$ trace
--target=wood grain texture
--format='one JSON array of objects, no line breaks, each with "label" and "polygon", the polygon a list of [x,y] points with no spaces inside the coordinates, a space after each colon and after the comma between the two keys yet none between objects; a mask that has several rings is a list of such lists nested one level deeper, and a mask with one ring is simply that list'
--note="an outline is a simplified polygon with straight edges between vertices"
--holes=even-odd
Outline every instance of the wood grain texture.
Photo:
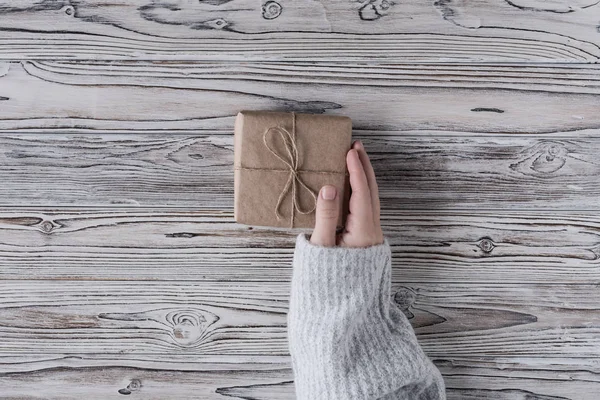
[{"label": "wood grain texture", "polygon": [[600,195],[600,66],[600,6],[597,0],[548,1],[532,0],[398,2],[386,0],[327,1],[171,0],[0,0],[0,338],[0,399],[109,399],[130,396],[140,398],[281,400],[295,398],[285,330],[295,231],[235,225],[232,213],[232,119],[241,108],[281,110],[352,116],[357,138],[362,138],[372,157],[380,182],[384,227],[393,251],[392,301],[408,316],[424,349],[444,375],[450,400],[596,400],[600,391],[600,229],[598,199]]},{"label": "wood grain texture", "polygon": [[[176,394],[178,399],[217,399],[290,400],[294,399],[292,375],[288,362],[236,362],[213,364],[204,364],[195,357],[191,361],[189,357],[179,356],[179,362],[157,360],[152,357],[122,355],[114,359],[109,356],[94,354],[64,356],[0,356],[0,384],[4,390],[0,398],[37,398],[42,390],[46,399],[79,399],[83,396],[92,399],[103,399],[123,398],[122,394],[152,399],[164,399]],[[481,400],[595,400],[600,386],[600,373],[597,360],[572,358],[547,358],[503,357],[489,358],[481,357],[476,359],[470,358],[434,359],[444,376],[448,398],[452,400],[474,399]],[[15,366],[20,370],[9,373]]]},{"label": "wood grain texture", "polygon": [[[132,282],[10,281],[0,281],[0,333],[3,337],[0,352],[26,355],[31,354],[96,353],[119,355],[124,354],[189,355],[254,357],[287,355],[286,315],[289,282],[233,282],[227,283],[199,281]],[[446,284],[394,283],[392,299],[408,316],[426,353],[434,358],[488,356],[600,357],[600,297],[596,285],[488,284]]]},{"label": "wood grain texture", "polygon": [[211,0],[207,1],[97,0],[63,0],[32,2],[25,0],[0,1],[0,39],[3,43],[0,54],[5,59],[31,58],[36,59],[183,59],[204,60],[217,58],[223,60],[353,60],[368,61],[380,59],[396,62],[420,60],[444,62],[469,61],[556,61],[581,62],[596,61],[600,53],[598,28],[600,12],[596,0],[559,1],[515,0],[473,3],[461,0],[420,2],[397,2],[381,0],[287,1]]},{"label": "wood grain texture", "polygon": [[598,359],[571,359],[567,357],[551,359],[496,357],[492,358],[437,360],[436,364],[443,374],[448,389],[447,396],[449,400],[475,400],[483,399],[506,400],[591,400],[596,399],[600,384]]},{"label": "wood grain texture", "polygon": [[258,371],[254,369],[255,365],[251,364],[244,369],[240,366],[233,370],[213,371],[209,370],[198,372],[154,370],[147,368],[133,368],[109,366],[105,367],[91,367],[74,369],[68,368],[52,368],[24,373],[0,375],[0,386],[3,390],[0,395],[0,399],[38,399],[41,392],[44,399],[80,399],[84,397],[88,399],[118,399],[127,396],[156,400],[168,398],[187,399],[256,399],[260,398],[272,400],[295,399],[293,383],[290,379],[292,375],[290,369],[278,370],[266,370]]},{"label": "wood grain texture", "polygon": [[[179,210],[59,210],[24,209],[0,212],[0,278],[7,279],[192,280],[233,281],[289,281],[295,236],[299,231],[247,227],[234,223],[232,212],[201,210],[193,211]],[[439,212],[396,211],[384,212],[382,222],[393,251],[393,273],[395,282],[566,283],[599,283],[600,277],[599,250],[600,218],[582,213],[531,213]]]},{"label": "wood grain texture", "polygon": [[196,134],[201,130],[220,130],[224,134],[231,134],[235,115],[240,109],[282,110],[352,116],[355,129],[381,132],[392,135],[407,134],[419,135],[510,134],[516,133],[559,134],[578,132],[580,136],[596,135],[600,125],[600,70],[599,66],[498,66],[462,65],[442,67],[427,65],[400,66],[394,65],[353,66],[349,65],[282,63],[80,63],[24,62],[20,63],[2,63],[0,69],[0,130],[7,133],[48,131],[53,132],[184,132]]},{"label": "wood grain texture", "polygon": [[[0,206],[131,206],[162,206],[218,209],[230,212],[233,206],[233,139],[231,134],[221,135],[217,130],[197,136],[160,134],[148,135],[57,135],[7,134],[0,137],[0,180],[4,183],[0,190]],[[441,210],[480,209],[585,210],[594,212],[599,209],[597,200],[600,196],[600,164],[597,155],[600,150],[600,138],[547,137],[449,137],[379,136],[358,131],[353,136],[363,140],[378,176],[383,209],[428,209]]]}]

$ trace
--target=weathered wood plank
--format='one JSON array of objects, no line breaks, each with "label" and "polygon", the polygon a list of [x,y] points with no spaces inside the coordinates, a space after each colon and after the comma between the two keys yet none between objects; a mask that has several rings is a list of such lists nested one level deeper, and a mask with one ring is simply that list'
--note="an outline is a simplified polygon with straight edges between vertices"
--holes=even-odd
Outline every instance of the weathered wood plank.
[{"label": "weathered wood plank", "polygon": [[[291,275],[291,259],[297,231],[247,227],[233,223],[232,212],[172,210],[47,210],[26,209],[0,212],[0,278],[7,279],[213,280],[224,281],[288,281]],[[520,213],[450,212],[429,212],[387,211],[383,215],[384,230],[393,249],[394,278],[396,282],[477,282],[548,283],[553,282],[600,283],[599,243],[600,239],[600,218],[579,213]]]},{"label": "weathered wood plank", "polygon": [[441,370],[448,388],[447,393],[449,400],[473,400],[477,399],[512,400],[595,400],[600,389],[600,373],[598,360],[588,359],[571,359],[566,357],[553,359],[496,357],[492,359],[479,358],[475,359],[457,359],[439,360],[435,363]]},{"label": "weathered wood plank", "polygon": [[[55,135],[7,134],[0,137],[0,182],[0,206],[160,206],[220,209],[229,212],[233,206],[233,135],[219,135],[217,130],[206,134],[195,136],[162,134],[146,135]],[[600,195],[600,164],[597,155],[600,150],[600,138],[488,136],[484,137],[377,136],[357,130],[354,137],[362,139],[369,152],[379,179],[381,201],[384,209],[484,209],[585,210],[597,212]]]},{"label": "weathered wood plank", "polygon": [[[3,389],[2,398],[34,398],[42,390],[46,399],[79,399],[83,396],[92,399],[120,398],[119,391],[130,391],[132,395],[142,396],[146,399],[165,399],[177,393],[177,399],[240,399],[273,400],[294,399],[292,373],[288,363],[246,363],[229,359],[229,363],[204,363],[181,356],[179,361],[157,360],[152,357],[122,355],[117,357],[93,354],[83,354],[68,356],[0,356],[0,384]],[[597,360],[589,359],[565,358],[521,358],[480,358],[476,359],[458,358],[433,360],[444,374],[449,399],[508,400],[520,399],[559,400],[595,400],[600,386],[600,373]]]},{"label": "weathered wood plank", "polygon": [[356,66],[323,64],[170,63],[61,63],[24,62],[0,64],[0,131],[121,132],[175,131],[196,133],[200,130],[217,129],[230,134],[235,116],[240,109],[270,109],[347,115],[353,118],[355,129],[383,132],[425,135],[429,134],[534,133],[542,134],[594,130],[600,128],[600,67],[596,66],[504,66],[500,67],[464,66],[443,67],[414,65],[409,68],[393,65]]},{"label": "weathered wood plank", "polygon": [[[173,281],[169,282],[51,281],[0,281],[1,352],[28,354],[95,353],[114,354],[185,354],[242,356],[287,356],[286,316],[289,287],[288,282],[195,282]],[[393,299],[409,318],[425,351],[434,358],[488,356],[561,356],[598,358],[600,354],[600,297],[596,285],[468,284],[396,284],[393,289]]]},{"label": "weathered wood plank", "polygon": [[[257,393],[260,397],[252,396],[253,399],[263,398],[273,400],[294,399],[293,382],[289,379],[292,375],[290,370],[273,370],[257,371],[253,369],[254,365],[249,365],[246,370],[192,372],[155,370],[144,368],[128,368],[111,366],[99,368],[68,369],[54,368],[24,373],[6,375],[0,374],[1,399],[37,399],[42,392],[44,399],[104,399],[123,398],[123,394],[146,399],[164,399],[168,398],[187,399],[248,399],[250,394]],[[241,392],[240,397],[235,394]]]},{"label": "weathered wood plank", "polygon": [[0,1],[0,39],[3,43],[0,56],[4,58],[158,59],[303,60],[348,60],[369,61],[380,58],[393,62],[418,60],[435,61],[596,61],[600,53],[597,29],[600,13],[595,0],[578,0],[574,2],[522,0],[472,3],[463,1],[399,2],[372,0],[318,2],[313,0],[293,1],[264,1],[234,0],[214,1],[90,0],[80,1],[62,0],[35,2],[24,0]]},{"label": "weathered wood plank", "polygon": [[[262,355],[258,356],[251,356],[239,354],[233,355],[220,354],[216,355],[203,355],[178,352],[167,353],[158,355],[153,353],[125,353],[119,354],[89,353],[77,353],[71,352],[63,354],[56,353],[52,354],[44,353],[33,354],[13,353],[3,350],[0,354],[0,374],[14,374],[53,369],[73,369],[102,368],[112,366],[144,370],[198,372],[247,370],[258,371],[281,370],[291,370],[291,361],[289,355],[279,356]],[[590,364],[590,358],[581,358],[581,363]],[[547,358],[539,358],[538,363],[548,363]]]}]

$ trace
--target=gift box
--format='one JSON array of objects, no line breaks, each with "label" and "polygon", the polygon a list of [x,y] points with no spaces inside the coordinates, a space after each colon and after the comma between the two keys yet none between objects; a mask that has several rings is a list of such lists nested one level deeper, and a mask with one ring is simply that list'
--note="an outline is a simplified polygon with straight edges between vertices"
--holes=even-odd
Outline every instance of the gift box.
[{"label": "gift box", "polygon": [[320,188],[328,183],[338,188],[339,210],[338,227],[343,227],[348,210],[349,188],[346,155],[351,146],[352,123],[349,117],[282,112],[243,111],[238,114],[235,122],[234,145],[234,194],[235,220],[241,224],[278,227],[314,228],[316,201]]}]

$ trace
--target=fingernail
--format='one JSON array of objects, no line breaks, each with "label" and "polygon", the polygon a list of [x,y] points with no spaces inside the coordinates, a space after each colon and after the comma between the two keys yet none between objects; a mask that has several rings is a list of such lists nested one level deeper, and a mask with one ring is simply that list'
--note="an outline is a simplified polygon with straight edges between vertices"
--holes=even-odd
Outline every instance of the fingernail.
[{"label": "fingernail", "polygon": [[324,200],[333,200],[336,198],[337,192],[336,188],[333,186],[327,185],[329,186],[324,186],[321,190],[321,195]]},{"label": "fingernail", "polygon": [[362,149],[364,148],[363,144],[361,140],[357,140],[356,143],[357,143],[357,147]]}]

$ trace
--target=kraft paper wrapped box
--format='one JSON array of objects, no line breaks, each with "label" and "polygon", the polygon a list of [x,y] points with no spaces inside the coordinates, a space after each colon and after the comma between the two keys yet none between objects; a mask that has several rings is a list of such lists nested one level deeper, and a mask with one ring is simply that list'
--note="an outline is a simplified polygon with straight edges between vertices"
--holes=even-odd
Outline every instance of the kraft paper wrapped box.
[{"label": "kraft paper wrapped box", "polygon": [[352,121],[348,117],[281,112],[243,111],[238,114],[235,122],[234,145],[234,190],[235,218],[237,222],[249,225],[279,227],[314,228],[316,199],[322,185],[331,184],[338,188],[337,199],[340,203],[340,213],[338,219],[338,227],[343,227],[348,210],[349,188],[346,155],[351,146],[352,136]]}]

